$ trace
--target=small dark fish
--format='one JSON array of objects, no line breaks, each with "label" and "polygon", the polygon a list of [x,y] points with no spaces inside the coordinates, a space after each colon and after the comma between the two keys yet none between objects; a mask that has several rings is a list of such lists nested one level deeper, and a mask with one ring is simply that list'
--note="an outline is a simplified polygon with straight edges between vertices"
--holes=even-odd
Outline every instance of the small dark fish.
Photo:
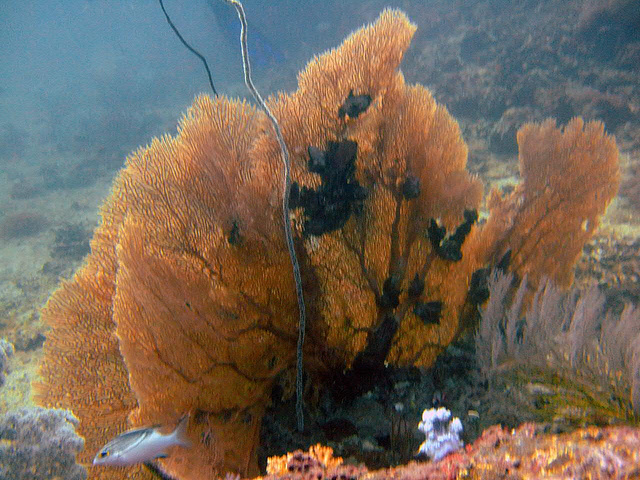
[{"label": "small dark fish", "polygon": [[133,429],[119,435],[109,442],[98,452],[93,461],[93,465],[118,466],[129,466],[150,461],[157,458],[165,458],[167,455],[166,451],[173,446],[189,447],[191,443],[186,436],[187,425],[189,416],[185,414],[174,431],[168,434],[161,433],[158,426]]}]

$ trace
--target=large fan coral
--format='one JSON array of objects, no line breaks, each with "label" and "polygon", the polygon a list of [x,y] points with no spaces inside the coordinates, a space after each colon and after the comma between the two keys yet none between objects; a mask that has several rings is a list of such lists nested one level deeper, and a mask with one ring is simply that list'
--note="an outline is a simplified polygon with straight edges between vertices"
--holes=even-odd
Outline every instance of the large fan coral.
[{"label": "large fan coral", "polygon": [[[175,424],[186,411],[191,413],[189,432],[193,447],[174,451],[161,465],[176,478],[213,478],[224,471],[257,474],[256,448],[261,421],[276,375],[294,367],[298,320],[294,284],[283,234],[280,149],[265,115],[242,102],[199,96],[182,120],[176,137],[163,136],[130,156],[103,209],[103,222],[95,234],[87,264],[52,296],[42,315],[52,328],[46,343],[37,400],[43,405],[70,408],[80,419],[87,446],[80,460],[87,463],[98,448],[128,425]],[[292,217],[309,316],[308,340],[304,352],[308,373],[318,381],[349,368],[374,369],[386,363],[428,365],[459,332],[472,273],[490,261],[519,232],[492,217],[508,215],[497,207],[485,229],[475,226],[483,188],[466,170],[467,150],[456,122],[422,85],[407,85],[397,67],[416,29],[400,11],[386,10],[375,23],[352,34],[341,47],[314,59],[300,76],[298,91],[273,97],[267,103],[280,124],[291,155],[293,180]],[[595,164],[605,150],[607,159],[615,158],[615,145],[600,130],[575,146]],[[549,203],[550,211],[571,215],[571,193],[562,181],[555,191],[568,201]],[[534,221],[529,227],[533,235],[544,225],[544,235],[565,235],[567,231],[549,230],[547,223]],[[598,179],[615,181],[616,169],[597,170]],[[571,176],[582,170],[577,157],[561,174]],[[607,190],[593,211],[597,216],[611,198]],[[588,171],[579,177],[587,190],[596,183]],[[91,478],[118,477],[93,468]],[[556,130],[545,127],[544,134],[554,137]],[[536,262],[532,270],[546,267]]]}]

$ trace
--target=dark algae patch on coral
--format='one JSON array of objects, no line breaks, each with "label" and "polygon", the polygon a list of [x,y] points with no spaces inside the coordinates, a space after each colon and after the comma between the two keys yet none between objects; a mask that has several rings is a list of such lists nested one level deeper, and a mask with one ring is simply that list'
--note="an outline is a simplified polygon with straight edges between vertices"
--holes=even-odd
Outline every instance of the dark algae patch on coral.
[{"label": "dark algae patch on coral", "polygon": [[305,214],[305,234],[312,235],[319,235],[340,229],[353,213],[361,211],[362,202],[366,197],[366,191],[355,178],[355,164],[357,153],[357,142],[347,140],[340,142],[329,141],[327,152],[313,146],[308,147],[309,160],[308,167],[311,172],[316,173],[323,179],[319,188],[314,189],[304,186],[300,189],[297,183],[293,184],[291,194],[290,204],[292,208],[302,207]]}]

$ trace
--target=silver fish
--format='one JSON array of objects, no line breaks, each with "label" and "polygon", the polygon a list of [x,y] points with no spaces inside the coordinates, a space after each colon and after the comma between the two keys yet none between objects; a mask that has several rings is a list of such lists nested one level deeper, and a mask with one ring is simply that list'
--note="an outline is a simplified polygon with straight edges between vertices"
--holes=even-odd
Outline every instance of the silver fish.
[{"label": "silver fish", "polygon": [[167,455],[166,451],[173,446],[189,447],[191,444],[186,435],[187,426],[189,417],[185,414],[174,431],[168,434],[162,434],[158,426],[132,429],[117,436],[103,447],[96,455],[93,461],[93,465],[118,466],[127,466],[150,461],[157,458],[165,458]]}]

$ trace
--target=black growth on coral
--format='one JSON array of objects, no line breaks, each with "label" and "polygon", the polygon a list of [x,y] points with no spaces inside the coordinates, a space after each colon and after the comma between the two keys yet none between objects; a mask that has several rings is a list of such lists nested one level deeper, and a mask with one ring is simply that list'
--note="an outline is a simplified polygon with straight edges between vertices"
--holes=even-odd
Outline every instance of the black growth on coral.
[{"label": "black growth on coral", "polygon": [[359,95],[353,95],[353,90],[351,90],[347,98],[338,110],[338,116],[343,119],[347,116],[351,118],[356,118],[368,108],[372,100],[371,96],[367,94]]},{"label": "black growth on coral", "polygon": [[475,210],[465,210],[464,215],[464,222],[458,226],[453,234],[446,238],[446,228],[437,224],[436,219],[431,219],[430,223],[427,229],[427,235],[437,255],[443,259],[453,261],[458,261],[462,259],[461,247],[466,237],[469,233],[473,224],[478,220],[478,212]]},{"label": "black growth on coral", "polygon": [[304,229],[305,235],[313,235],[317,236],[342,228],[351,215],[361,210],[363,201],[366,197],[366,191],[358,182],[355,177],[355,162],[357,154],[357,143],[348,139],[338,142],[329,142],[326,152],[311,145],[308,149],[309,159],[308,166],[309,170],[320,175],[322,182],[317,190],[306,187],[299,188],[297,183],[292,184],[290,199],[290,208],[303,208],[305,216]]},{"label": "black growth on coral", "polygon": [[383,293],[379,301],[379,305],[383,308],[388,308],[395,309],[399,304],[399,297],[401,293],[401,289],[399,289],[399,283],[398,279],[393,276],[389,276],[385,281],[383,285]]},{"label": "black growth on coral", "polygon": [[417,198],[420,194],[420,180],[415,176],[409,175],[403,183],[402,188],[402,194],[405,199],[410,200]]},{"label": "black growth on coral", "polygon": [[230,245],[235,246],[241,244],[242,238],[240,233],[240,229],[237,220],[233,220],[227,239]]},{"label": "black growth on coral", "polygon": [[425,284],[424,280],[416,273],[414,277],[410,283],[408,291],[408,295],[413,298],[418,297],[422,294],[424,290]]},{"label": "black growth on coral", "polygon": [[414,308],[413,313],[419,317],[423,321],[425,325],[435,324],[439,324],[441,312],[444,304],[440,301],[431,301],[429,302],[417,302]]},{"label": "black growth on coral", "polygon": [[472,275],[469,288],[468,297],[469,300],[472,304],[477,306],[482,304],[489,299],[489,278],[493,269],[506,273],[511,259],[511,251],[509,248],[495,266],[490,266],[478,269]]}]

